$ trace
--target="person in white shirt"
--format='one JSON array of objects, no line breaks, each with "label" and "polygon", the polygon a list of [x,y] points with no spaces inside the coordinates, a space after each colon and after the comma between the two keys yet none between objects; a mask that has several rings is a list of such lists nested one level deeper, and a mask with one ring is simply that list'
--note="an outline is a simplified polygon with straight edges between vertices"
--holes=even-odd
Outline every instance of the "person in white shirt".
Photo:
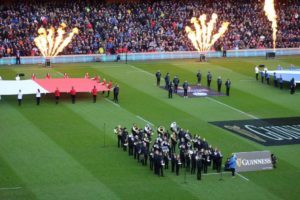
[{"label": "person in white shirt", "polygon": [[259,69],[257,65],[255,68],[256,80],[258,80],[259,73]]},{"label": "person in white shirt", "polygon": [[18,105],[21,106],[22,102],[23,95],[20,89],[17,96],[18,101]]},{"label": "person in white shirt", "polygon": [[15,81],[19,81],[20,79],[20,78],[19,74],[17,74],[15,79],[17,80]]},{"label": "person in white shirt", "polygon": [[41,94],[40,89],[37,89],[36,96],[36,105],[39,105],[40,104]]}]

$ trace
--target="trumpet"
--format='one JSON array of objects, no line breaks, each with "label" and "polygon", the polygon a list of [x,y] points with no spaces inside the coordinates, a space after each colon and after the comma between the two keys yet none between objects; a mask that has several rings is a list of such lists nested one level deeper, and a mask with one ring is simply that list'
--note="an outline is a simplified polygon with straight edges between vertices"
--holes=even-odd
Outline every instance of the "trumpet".
[{"label": "trumpet", "polygon": [[157,132],[163,134],[165,131],[165,127],[161,126],[159,126],[157,130]]}]

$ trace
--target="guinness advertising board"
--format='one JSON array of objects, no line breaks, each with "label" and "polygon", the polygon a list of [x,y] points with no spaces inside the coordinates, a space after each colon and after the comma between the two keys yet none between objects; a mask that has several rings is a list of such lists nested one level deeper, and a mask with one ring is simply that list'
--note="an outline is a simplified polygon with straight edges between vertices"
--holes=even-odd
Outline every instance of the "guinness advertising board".
[{"label": "guinness advertising board", "polygon": [[271,159],[271,155],[270,151],[256,151],[254,152],[241,152],[235,153],[237,157],[236,166],[236,170],[237,172],[254,171],[265,170],[269,170],[273,169],[273,167]]},{"label": "guinness advertising board", "polygon": [[300,144],[300,117],[292,117],[288,118],[279,118],[265,119],[243,120],[226,121],[210,122],[210,123],[234,133],[251,140],[266,146],[271,146],[293,144]]}]

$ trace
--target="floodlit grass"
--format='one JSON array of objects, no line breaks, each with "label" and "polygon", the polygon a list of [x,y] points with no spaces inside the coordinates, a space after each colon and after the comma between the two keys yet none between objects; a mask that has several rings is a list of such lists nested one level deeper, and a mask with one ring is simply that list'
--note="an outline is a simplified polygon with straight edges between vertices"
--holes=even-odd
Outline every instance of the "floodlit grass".
[{"label": "floodlit grass", "polygon": [[[112,94],[109,98],[99,95],[97,103],[93,104],[91,94],[79,94],[75,105],[72,104],[68,95],[63,95],[59,104],[55,105],[53,95],[49,94],[42,97],[41,105],[36,107],[34,95],[25,95],[22,107],[17,106],[16,96],[4,96],[0,102],[0,200],[17,199],[57,199],[69,200],[81,199],[198,199],[267,199],[276,199],[297,200],[300,189],[300,145],[291,145],[271,147],[265,147],[207,123],[213,121],[249,119],[253,116],[260,118],[291,117],[300,115],[300,96],[298,90],[292,97],[287,87],[283,90],[255,81],[254,66],[258,64],[266,64],[269,69],[275,69],[277,65],[288,66],[292,64],[300,67],[300,56],[293,56],[266,60],[262,58],[244,58],[212,59],[207,63],[200,63],[195,60],[169,60],[121,63],[100,63],[54,64],[53,68],[47,69],[39,65],[0,66],[0,74],[3,79],[14,79],[16,73],[25,73],[25,78],[29,79],[32,73],[41,78],[48,72],[54,77],[61,77],[65,71],[72,77],[83,77],[87,71],[92,76],[97,74],[120,85],[120,102],[119,107],[111,102]],[[147,123],[141,119],[147,120],[156,126],[162,125],[168,127],[171,122],[175,121],[182,127],[207,139],[209,143],[221,149],[225,158],[233,152],[261,150],[271,150],[279,159],[278,169],[270,171],[242,173],[249,181],[238,176],[234,179],[228,174],[223,174],[223,181],[219,181],[219,175],[205,175],[200,183],[194,175],[187,174],[185,183],[183,170],[178,178],[168,170],[164,178],[155,177],[148,167],[143,167],[125,153],[116,147],[116,139],[112,130],[116,125],[121,124],[129,128],[136,122],[141,128]],[[232,80],[231,97],[221,97],[184,99],[175,95],[173,99],[167,99],[167,92],[156,87],[154,74],[158,69],[164,74],[169,71],[172,77],[177,74],[182,82],[187,79],[190,83],[196,83],[196,73],[199,69],[203,74],[202,84],[206,85],[206,73],[210,70],[213,76],[212,88],[216,89],[216,78],[221,75],[224,83],[228,77]]]}]

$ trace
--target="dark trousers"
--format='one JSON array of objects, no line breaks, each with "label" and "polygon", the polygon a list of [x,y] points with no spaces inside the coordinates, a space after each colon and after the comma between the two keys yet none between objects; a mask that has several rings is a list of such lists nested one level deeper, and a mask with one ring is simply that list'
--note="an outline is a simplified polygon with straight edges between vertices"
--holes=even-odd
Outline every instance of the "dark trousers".
[{"label": "dark trousers", "polygon": [[108,98],[110,94],[110,90],[108,90],[107,92],[107,96]]},{"label": "dark trousers", "polygon": [[16,60],[16,64],[20,64],[20,57],[17,57]]},{"label": "dark trousers", "polygon": [[197,180],[201,180],[202,175],[202,171],[200,167],[198,167],[197,170]]},{"label": "dark trousers", "polygon": [[179,176],[179,171],[180,165],[178,163],[176,166],[176,175]]},{"label": "dark trousers", "polygon": [[129,149],[128,152],[129,156],[132,156],[133,154],[133,146],[131,145],[129,145]]},{"label": "dark trousers", "polygon": [[150,157],[149,161],[150,165],[150,170],[153,170],[153,158]]},{"label": "dark trousers", "polygon": [[271,79],[267,78],[266,79],[268,86],[269,84],[269,80]]},{"label": "dark trousers", "polygon": [[177,93],[178,87],[178,85],[174,85],[174,93]]},{"label": "dark trousers", "polygon": [[172,92],[169,91],[168,96],[168,98],[172,98]]},{"label": "dark trousers", "polygon": [[235,168],[232,168],[230,169],[232,173],[232,176],[235,176]]},{"label": "dark trousers", "polygon": [[278,87],[278,82],[275,78],[274,82],[274,86],[277,87]]},{"label": "dark trousers", "polygon": [[264,80],[264,77],[262,75],[261,77],[261,81],[263,84]]},{"label": "dark trousers", "polygon": [[196,164],[193,160],[192,162],[191,169],[191,174],[195,174]]},{"label": "dark trousers", "polygon": [[207,80],[207,86],[210,87],[211,81],[212,80]]},{"label": "dark trousers", "polygon": [[228,86],[226,89],[226,95],[229,96],[229,94],[230,88]]},{"label": "dark trousers", "polygon": [[116,103],[118,103],[118,94],[116,93],[114,93],[114,97],[113,101]]},{"label": "dark trousers", "polygon": [[258,80],[258,78],[259,74],[257,72],[256,74],[256,80]]},{"label": "dark trousers", "polygon": [[184,96],[187,96],[187,89],[184,89]]},{"label": "dark trousers", "polygon": [[22,99],[18,99],[18,104],[20,107],[22,103]]},{"label": "dark trousers", "polygon": [[201,79],[198,78],[197,81],[199,86],[201,83]]},{"label": "dark trousers", "polygon": [[157,79],[157,86],[160,86],[160,79]]},{"label": "dark trousers", "polygon": [[293,85],[291,88],[290,94],[294,94],[295,92],[295,87]]},{"label": "dark trousers", "polygon": [[160,176],[164,176],[163,172],[164,168],[161,164],[159,168],[160,168]]},{"label": "dark trousers", "polygon": [[218,92],[221,92],[221,85],[218,85]]},{"label": "dark trousers", "polygon": [[36,105],[39,105],[40,103],[40,97],[36,97]]},{"label": "dark trousers", "polygon": [[96,103],[97,95],[93,95],[93,103]]},{"label": "dark trousers", "polygon": [[174,172],[175,170],[175,161],[171,161],[171,171]]},{"label": "dark trousers", "polygon": [[76,96],[75,95],[71,95],[72,104],[75,104]]},{"label": "dark trousers", "polygon": [[59,100],[59,96],[55,96],[55,103],[58,104]]},{"label": "dark trousers", "polygon": [[223,57],[227,57],[227,51],[225,50],[223,50]]},{"label": "dark trousers", "polygon": [[203,168],[204,173],[207,173],[208,164],[206,163],[204,163]]},{"label": "dark trousers", "polygon": [[279,83],[280,85],[280,89],[283,89],[283,83]]}]

